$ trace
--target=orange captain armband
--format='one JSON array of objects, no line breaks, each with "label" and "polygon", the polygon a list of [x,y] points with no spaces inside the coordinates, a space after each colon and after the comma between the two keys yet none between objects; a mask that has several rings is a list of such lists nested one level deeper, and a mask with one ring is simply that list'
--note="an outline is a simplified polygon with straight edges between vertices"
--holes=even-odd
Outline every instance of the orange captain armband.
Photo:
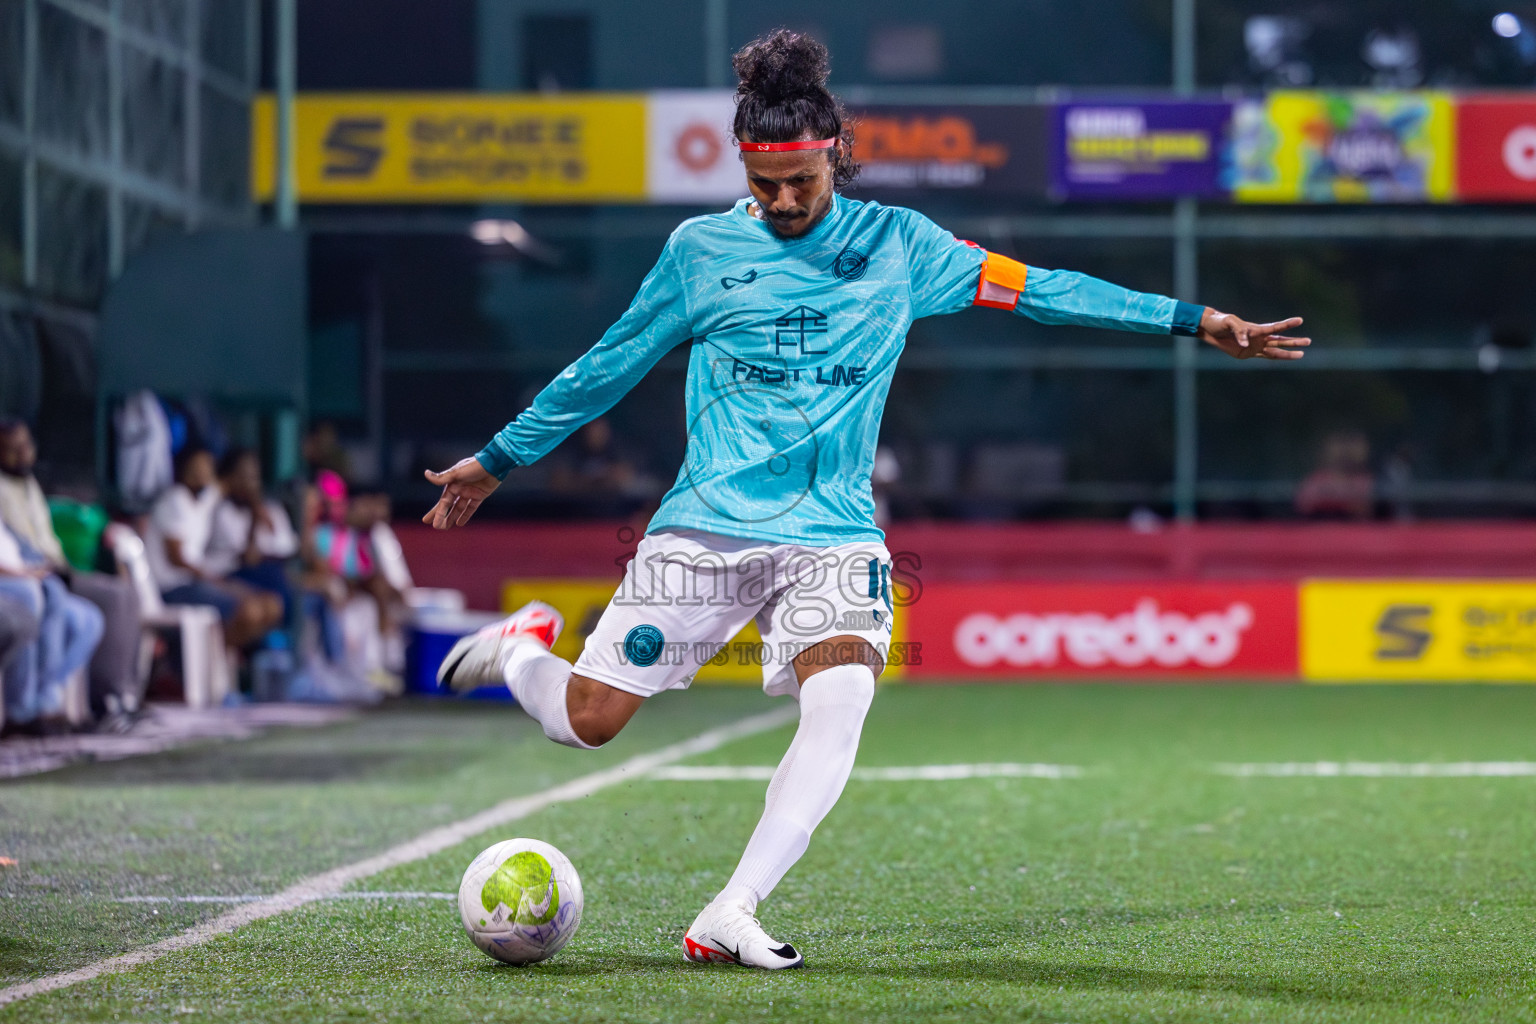
[{"label": "orange captain armband", "polygon": [[1013,310],[1026,286],[1028,270],[1026,265],[1013,259],[986,251],[986,260],[982,267],[977,291],[973,301],[974,305]]}]

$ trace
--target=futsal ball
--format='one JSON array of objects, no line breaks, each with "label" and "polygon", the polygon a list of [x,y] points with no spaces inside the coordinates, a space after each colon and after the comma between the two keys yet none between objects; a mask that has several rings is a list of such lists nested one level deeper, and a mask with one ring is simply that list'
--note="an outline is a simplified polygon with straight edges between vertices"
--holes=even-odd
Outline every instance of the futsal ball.
[{"label": "futsal ball", "polygon": [[474,944],[486,954],[507,964],[524,965],[541,961],[557,953],[577,931],[582,917],[583,893],[580,879],[570,860],[552,845],[526,837],[499,842],[478,855],[464,874],[459,890],[460,919]]}]

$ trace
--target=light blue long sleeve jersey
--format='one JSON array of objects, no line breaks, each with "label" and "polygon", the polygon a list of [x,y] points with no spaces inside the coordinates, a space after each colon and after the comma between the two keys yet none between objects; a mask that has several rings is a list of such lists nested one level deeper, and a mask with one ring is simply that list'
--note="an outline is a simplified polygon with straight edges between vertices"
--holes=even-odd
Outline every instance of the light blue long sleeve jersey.
[{"label": "light blue long sleeve jersey", "polygon": [[675,230],[627,312],[592,349],[568,366],[476,458],[498,478],[545,455],[577,428],[608,410],[669,350],[687,341],[692,345],[686,385],[687,447],[684,464],[647,530],[688,528],[737,538],[821,546],[884,538],[875,524],[870,481],[883,406],[909,327],[918,318],[961,311],[975,304],[1002,306],[1045,323],[1087,325],[1151,333],[1196,333],[1203,308],[1162,296],[1133,292],[1078,273],[1027,268],[960,241],[916,211],[836,197],[825,219],[803,237],[782,239],[741,200],[729,212],[690,219]]}]

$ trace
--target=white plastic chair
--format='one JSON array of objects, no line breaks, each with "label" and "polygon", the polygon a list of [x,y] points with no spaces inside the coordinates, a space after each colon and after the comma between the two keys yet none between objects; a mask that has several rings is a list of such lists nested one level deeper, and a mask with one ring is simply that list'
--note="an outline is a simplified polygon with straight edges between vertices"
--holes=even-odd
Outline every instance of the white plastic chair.
[{"label": "white plastic chair", "polygon": [[181,674],[185,703],[193,709],[220,705],[231,690],[232,670],[225,646],[222,623],[217,609],[207,605],[166,605],[152,576],[142,540],[132,529],[121,524],[109,524],[104,534],[104,540],[133,584],[140,601],[142,619],[147,631],[177,631],[181,647]]}]

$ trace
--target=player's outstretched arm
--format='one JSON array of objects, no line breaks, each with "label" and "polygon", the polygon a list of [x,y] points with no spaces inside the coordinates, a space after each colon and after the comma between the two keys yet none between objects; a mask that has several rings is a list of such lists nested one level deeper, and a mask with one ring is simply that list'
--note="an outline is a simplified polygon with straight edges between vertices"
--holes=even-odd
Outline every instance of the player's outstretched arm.
[{"label": "player's outstretched arm", "polygon": [[1300,350],[1310,345],[1310,338],[1292,336],[1285,333],[1302,325],[1303,319],[1297,316],[1278,322],[1261,324],[1251,323],[1231,314],[1222,313],[1207,307],[1201,318],[1197,337],[1229,355],[1239,359],[1262,358],[1281,360],[1301,359],[1305,353]]},{"label": "player's outstretched arm", "polygon": [[480,505],[500,485],[500,480],[492,474],[473,456],[462,460],[443,472],[425,471],[425,477],[433,485],[443,487],[443,492],[438,502],[421,520],[439,531],[466,525]]}]

